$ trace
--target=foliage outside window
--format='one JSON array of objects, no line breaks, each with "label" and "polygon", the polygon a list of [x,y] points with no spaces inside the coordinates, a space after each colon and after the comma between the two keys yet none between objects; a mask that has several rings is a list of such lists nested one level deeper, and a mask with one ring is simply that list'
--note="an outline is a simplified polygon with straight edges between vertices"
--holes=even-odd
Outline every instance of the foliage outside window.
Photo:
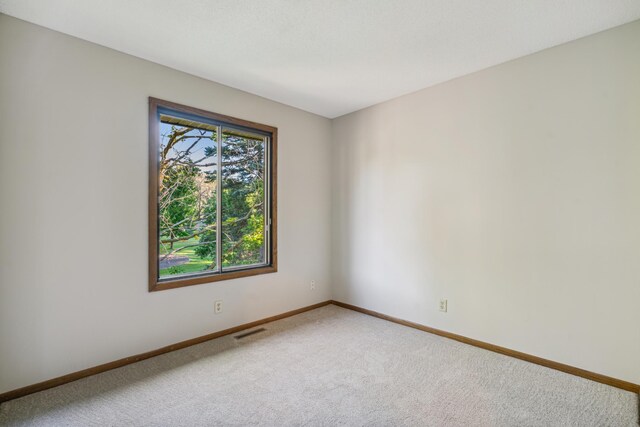
[{"label": "foliage outside window", "polygon": [[276,271],[275,194],[276,128],[151,98],[150,103],[150,220],[149,254],[150,290],[166,289]]}]

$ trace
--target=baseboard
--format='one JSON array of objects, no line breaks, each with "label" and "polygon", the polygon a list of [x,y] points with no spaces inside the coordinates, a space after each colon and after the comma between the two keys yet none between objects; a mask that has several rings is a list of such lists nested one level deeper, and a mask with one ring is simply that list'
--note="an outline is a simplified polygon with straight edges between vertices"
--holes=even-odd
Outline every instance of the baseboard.
[{"label": "baseboard", "polygon": [[0,394],[0,403],[21,397],[68,383],[90,376],[134,363],[153,357],[184,348],[247,329],[253,328],[260,325],[292,316],[324,306],[328,305],[332,302],[330,300],[280,314],[213,333],[191,339],[150,351],[93,367],[34,384]]},{"label": "baseboard", "polygon": [[335,305],[406,326],[454,340],[477,347],[526,361],[594,381],[625,390],[637,393],[640,393],[640,385],[629,382],[564,364],[521,352],[470,338],[394,317],[356,306],[332,300],[331,303]]},{"label": "baseboard", "polygon": [[618,388],[633,392],[640,393],[640,385],[599,374],[564,364],[484,342],[401,319],[338,301],[330,300],[252,322],[184,341],[147,352],[114,361],[27,386],[0,394],[0,403],[45,390],[150,358],[248,329],[267,323],[289,317],[331,304],[420,330],[488,350],[523,360]]}]

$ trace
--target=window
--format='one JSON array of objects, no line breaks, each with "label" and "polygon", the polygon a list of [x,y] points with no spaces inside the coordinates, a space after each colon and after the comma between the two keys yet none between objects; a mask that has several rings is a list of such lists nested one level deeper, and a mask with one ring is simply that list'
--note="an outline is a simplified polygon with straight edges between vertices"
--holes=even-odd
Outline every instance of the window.
[{"label": "window", "polygon": [[277,128],[250,122],[156,99],[150,97],[149,136],[150,152],[149,175],[149,290],[154,291],[273,272],[277,270],[276,194]]}]

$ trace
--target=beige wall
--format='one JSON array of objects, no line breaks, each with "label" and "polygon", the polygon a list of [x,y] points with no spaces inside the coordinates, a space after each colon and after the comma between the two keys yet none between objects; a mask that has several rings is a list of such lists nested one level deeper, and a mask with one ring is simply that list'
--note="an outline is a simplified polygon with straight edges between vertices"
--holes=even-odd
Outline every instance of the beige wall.
[{"label": "beige wall", "polygon": [[[473,74],[336,119],[333,124],[334,162],[334,298],[348,303],[640,384],[640,21]],[[449,313],[438,312],[438,299],[449,299]]]},{"label": "beige wall", "polygon": [[[328,184],[330,136],[329,120],[2,15],[0,19],[0,393],[21,386],[329,299],[330,188]],[[147,293],[147,96],[152,96],[279,127],[279,273],[154,293]],[[224,314],[213,315],[213,301],[224,300]],[[310,280],[318,282],[315,291],[310,291]]]},{"label": "beige wall", "polygon": [[[640,21],[533,55],[333,120],[329,120],[11,18],[0,14],[0,392],[331,298],[634,382],[640,383],[640,224]],[[279,273],[155,293],[147,293],[147,96],[158,97],[279,127]],[[213,315],[213,300],[225,300],[224,314]],[[449,298],[449,313],[437,312],[439,298]],[[316,291],[309,291],[309,280],[317,280]]]}]

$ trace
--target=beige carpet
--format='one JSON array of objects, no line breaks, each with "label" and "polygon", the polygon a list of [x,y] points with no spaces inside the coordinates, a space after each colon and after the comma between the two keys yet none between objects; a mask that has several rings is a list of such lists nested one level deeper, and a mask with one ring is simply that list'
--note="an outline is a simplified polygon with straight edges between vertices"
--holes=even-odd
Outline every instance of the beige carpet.
[{"label": "beige carpet", "polygon": [[101,426],[324,425],[349,425],[500,426],[636,426],[638,422],[638,402],[635,394],[617,389],[334,306],[329,306],[265,325],[266,331],[238,340],[230,336],[225,337],[2,404],[0,410],[0,425],[69,426]]}]

